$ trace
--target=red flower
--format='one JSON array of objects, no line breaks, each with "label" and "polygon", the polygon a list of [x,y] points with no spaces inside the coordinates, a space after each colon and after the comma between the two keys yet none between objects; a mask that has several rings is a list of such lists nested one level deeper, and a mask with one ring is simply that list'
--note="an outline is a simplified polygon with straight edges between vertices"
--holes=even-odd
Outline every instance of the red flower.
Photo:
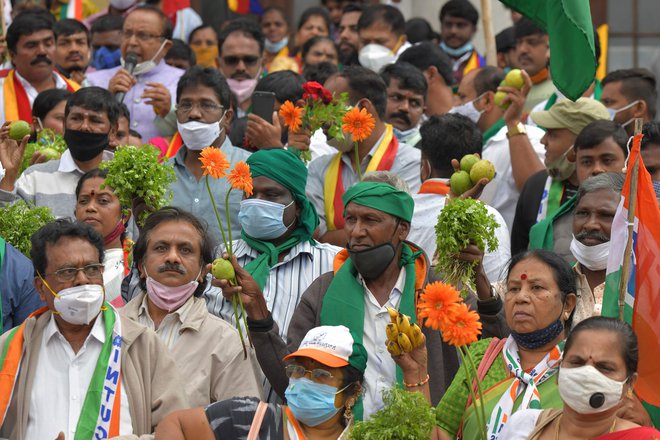
[{"label": "red flower", "polygon": [[304,89],[303,99],[321,100],[325,104],[329,104],[332,100],[332,94],[320,84],[317,82],[311,81],[303,84],[303,91]]}]

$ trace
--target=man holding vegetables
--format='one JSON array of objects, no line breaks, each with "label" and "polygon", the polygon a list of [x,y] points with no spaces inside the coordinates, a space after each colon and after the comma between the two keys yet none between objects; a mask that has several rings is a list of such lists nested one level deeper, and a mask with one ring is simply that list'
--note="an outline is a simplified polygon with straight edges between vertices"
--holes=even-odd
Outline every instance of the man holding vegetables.
[{"label": "man holding vegetables", "polygon": [[107,149],[117,130],[118,108],[110,92],[99,87],[91,87],[78,90],[70,97],[65,108],[65,127],[64,138],[68,148],[59,159],[31,166],[19,176],[20,167],[28,136],[20,140],[10,139],[9,121],[5,123],[0,130],[0,161],[6,170],[6,174],[0,182],[0,204],[8,204],[20,198],[36,206],[48,206],[55,217],[73,217],[76,202],[75,189],[80,176],[86,172],[98,167],[100,163],[112,159],[112,154]]}]

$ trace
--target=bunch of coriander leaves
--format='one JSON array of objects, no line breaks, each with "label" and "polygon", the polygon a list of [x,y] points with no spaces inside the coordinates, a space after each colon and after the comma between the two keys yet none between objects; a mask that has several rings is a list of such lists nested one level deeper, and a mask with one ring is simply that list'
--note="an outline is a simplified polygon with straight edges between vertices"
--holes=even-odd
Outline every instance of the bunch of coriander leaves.
[{"label": "bunch of coriander leaves", "polygon": [[[166,199],[165,195],[169,186],[176,178],[173,168],[169,164],[158,161],[161,151],[152,145],[144,145],[139,147],[131,146],[119,146],[115,152],[114,158],[107,162],[102,162],[99,168],[108,170],[108,174],[103,185],[113,189],[123,207],[131,207],[136,200],[143,201],[146,205],[155,210],[159,209],[172,199],[171,193]],[[136,220],[137,224],[142,226],[149,212],[145,211]]]},{"label": "bunch of coriander leaves", "polygon": [[67,146],[62,135],[56,133],[50,129],[42,129],[39,133],[35,142],[31,142],[26,145],[23,156],[20,168],[21,174],[30,164],[30,162],[34,153],[38,151],[45,155],[48,160],[58,159],[67,148]]},{"label": "bunch of coriander leaves", "polygon": [[19,200],[12,204],[0,207],[0,236],[26,256],[30,258],[31,242],[31,238],[34,233],[47,223],[55,219],[49,207],[35,207],[22,200]]},{"label": "bunch of coriander leaves", "polygon": [[368,421],[357,421],[349,436],[350,440],[425,440],[429,439],[436,422],[435,409],[428,404],[422,393],[405,391],[398,385],[384,392],[383,399],[385,404],[383,409],[372,415]]},{"label": "bunch of coriander leaves", "polygon": [[495,250],[499,245],[495,234],[498,224],[493,215],[488,212],[486,205],[479,201],[469,198],[455,198],[448,200],[438,217],[435,229],[437,249],[434,262],[436,272],[442,275],[443,281],[461,289],[463,295],[466,295],[466,288],[475,292],[476,288],[474,281],[477,262],[468,262],[457,259],[457,255],[470,244],[475,244],[482,252]]}]

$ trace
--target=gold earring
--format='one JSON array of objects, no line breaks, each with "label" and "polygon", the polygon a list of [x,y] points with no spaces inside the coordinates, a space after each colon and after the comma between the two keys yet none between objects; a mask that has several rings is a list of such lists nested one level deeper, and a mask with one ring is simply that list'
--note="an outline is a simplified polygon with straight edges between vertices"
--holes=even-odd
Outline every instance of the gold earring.
[{"label": "gold earring", "polygon": [[343,416],[347,424],[348,423],[353,419],[352,408],[355,403],[355,398],[352,398],[346,401],[345,410]]}]

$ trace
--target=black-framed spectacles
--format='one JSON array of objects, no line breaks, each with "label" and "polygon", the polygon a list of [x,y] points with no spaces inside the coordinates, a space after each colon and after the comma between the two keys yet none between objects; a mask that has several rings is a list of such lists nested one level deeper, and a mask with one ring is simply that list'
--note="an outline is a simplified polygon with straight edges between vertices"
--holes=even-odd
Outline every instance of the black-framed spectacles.
[{"label": "black-framed spectacles", "polygon": [[91,279],[96,278],[102,277],[104,265],[99,263],[93,263],[80,268],[68,267],[63,268],[43,275],[45,277],[50,275],[54,275],[59,281],[64,282],[73,281],[76,277],[78,272],[81,271],[85,274],[86,277]]}]

